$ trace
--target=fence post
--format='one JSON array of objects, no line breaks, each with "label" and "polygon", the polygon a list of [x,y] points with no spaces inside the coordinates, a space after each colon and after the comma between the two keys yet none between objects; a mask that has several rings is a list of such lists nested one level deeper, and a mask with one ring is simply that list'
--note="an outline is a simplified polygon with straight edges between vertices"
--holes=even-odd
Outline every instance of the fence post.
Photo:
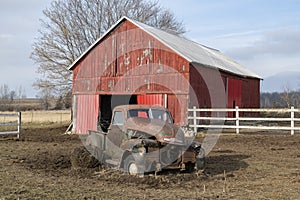
[{"label": "fence post", "polygon": [[21,112],[18,112],[18,133],[17,137],[19,140],[21,133]]},{"label": "fence post", "polygon": [[236,111],[235,110],[236,113],[236,134],[239,134],[239,107],[237,106],[235,107]]},{"label": "fence post", "polygon": [[196,106],[193,106],[193,118],[194,130],[195,136],[197,133],[197,118],[196,120],[197,115],[196,110]]},{"label": "fence post", "polygon": [[294,111],[295,113],[294,107],[293,105],[291,108],[291,135],[294,135],[294,122],[295,118]]}]

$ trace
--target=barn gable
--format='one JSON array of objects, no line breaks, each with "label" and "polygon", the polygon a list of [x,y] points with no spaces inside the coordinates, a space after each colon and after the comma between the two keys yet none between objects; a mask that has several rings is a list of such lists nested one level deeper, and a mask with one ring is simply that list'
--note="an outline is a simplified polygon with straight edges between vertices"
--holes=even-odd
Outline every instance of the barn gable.
[{"label": "barn gable", "polygon": [[[152,93],[170,93],[171,92],[189,94],[188,86],[181,81],[183,76],[188,81],[189,71],[189,62],[184,58],[152,36],[131,22],[125,18],[116,25],[114,30],[112,29],[86,51],[70,68],[73,72],[73,94],[99,94],[116,93],[120,94],[127,93],[133,93],[140,94],[145,92]],[[165,85],[171,85],[173,88],[164,88]],[[159,84],[146,84],[149,82]],[[168,78],[164,77],[168,73]]]}]

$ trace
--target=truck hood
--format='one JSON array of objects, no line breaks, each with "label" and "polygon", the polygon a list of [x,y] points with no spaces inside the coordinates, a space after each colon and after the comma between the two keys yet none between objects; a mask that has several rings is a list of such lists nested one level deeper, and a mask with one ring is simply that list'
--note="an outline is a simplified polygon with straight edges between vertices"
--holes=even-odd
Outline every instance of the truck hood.
[{"label": "truck hood", "polygon": [[126,129],[136,130],[142,132],[146,133],[152,136],[155,136],[158,141],[163,142],[170,141],[169,138],[176,138],[178,142],[179,141],[184,141],[184,134],[182,130],[177,126],[173,124],[168,123],[158,119],[154,119],[135,117],[133,117],[128,119],[126,125]]}]

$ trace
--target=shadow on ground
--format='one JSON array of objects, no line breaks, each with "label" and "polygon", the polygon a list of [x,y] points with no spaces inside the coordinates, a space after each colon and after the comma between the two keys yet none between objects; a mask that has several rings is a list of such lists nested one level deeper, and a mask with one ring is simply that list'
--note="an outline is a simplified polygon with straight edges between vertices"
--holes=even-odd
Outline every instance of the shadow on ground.
[{"label": "shadow on ground", "polygon": [[233,155],[224,155],[212,156],[208,156],[206,160],[206,173],[212,176],[213,176],[225,173],[224,172],[224,171],[227,173],[233,172],[238,170],[247,168],[249,166],[244,160],[250,157],[251,156],[245,155],[235,154]]}]

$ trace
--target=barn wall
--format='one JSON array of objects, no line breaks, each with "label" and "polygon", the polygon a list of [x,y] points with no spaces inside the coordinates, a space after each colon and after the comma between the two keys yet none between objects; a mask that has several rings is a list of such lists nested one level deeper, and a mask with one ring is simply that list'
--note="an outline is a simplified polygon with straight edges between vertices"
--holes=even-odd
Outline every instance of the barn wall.
[{"label": "barn wall", "polygon": [[88,130],[97,130],[98,109],[99,107],[99,95],[76,95],[76,104],[77,104],[75,112],[76,116],[75,132],[79,134],[88,134]]},{"label": "barn wall", "polygon": [[242,99],[242,80],[236,77],[228,77],[227,94],[228,101],[227,106],[229,108],[234,108],[237,106],[241,107],[243,106]]},{"label": "barn wall", "polygon": [[174,123],[178,125],[182,126],[187,124],[187,119],[188,99],[189,99],[188,95],[184,95],[176,94],[178,95],[172,94],[174,95],[168,95],[168,107],[167,107],[171,114],[174,120]]},{"label": "barn wall", "polygon": [[260,106],[260,80],[258,79],[253,79],[247,78],[249,79],[244,79],[242,83],[242,89],[243,93],[242,97],[243,107],[250,108],[259,108]]},{"label": "barn wall", "polygon": [[190,83],[191,87],[190,92],[189,108],[194,106],[204,108],[212,108],[210,107],[218,108],[222,107],[222,108],[226,107],[227,99],[225,91],[226,89],[225,79],[222,73],[215,69],[207,67],[198,64],[194,64],[190,66]]},{"label": "barn wall", "polygon": [[211,68],[195,64],[190,66],[190,81],[192,88],[196,94],[196,102],[192,97],[192,91],[189,92],[191,97],[189,107],[200,105],[198,106],[202,108],[219,107],[224,107],[233,108],[236,106],[243,108],[260,108],[260,80],[258,79],[242,77],[231,74]]},{"label": "barn wall", "polygon": [[164,99],[163,94],[145,94],[141,95],[138,95],[137,98],[137,102],[138,104],[153,105],[157,105],[164,106]]},{"label": "barn wall", "polygon": [[[73,89],[73,94],[111,94],[116,93],[120,94],[133,93],[137,94],[150,93],[156,94],[159,93],[177,93],[188,94],[189,62],[183,58],[154,38],[128,21],[124,21],[117,29],[113,31],[89,52],[84,58],[79,61],[74,70]],[[184,79],[187,81],[182,81]]]}]

